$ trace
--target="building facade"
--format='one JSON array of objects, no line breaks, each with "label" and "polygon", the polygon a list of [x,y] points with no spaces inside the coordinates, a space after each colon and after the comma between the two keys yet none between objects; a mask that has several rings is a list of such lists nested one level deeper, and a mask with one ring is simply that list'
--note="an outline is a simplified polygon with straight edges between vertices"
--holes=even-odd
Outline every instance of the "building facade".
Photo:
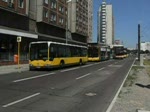
[{"label": "building facade", "polygon": [[146,51],[146,50],[150,51],[150,42],[141,42],[141,49],[142,51]]},{"label": "building facade", "polygon": [[114,19],[113,14],[112,5],[109,4],[109,5],[105,3],[107,2],[103,1],[99,9],[98,14],[98,28],[97,32],[98,30],[98,35],[97,39],[99,43],[104,43],[108,45],[110,45],[114,44]]},{"label": "building facade", "polygon": [[[45,0],[41,1],[37,0],[31,0],[30,3],[29,17],[33,20],[29,21],[32,23],[30,28],[32,28],[29,30],[33,30],[36,29],[37,33],[38,31],[39,39],[49,39],[53,41],[64,42],[85,45],[87,42],[87,35],[88,25],[87,27],[88,19],[88,4],[87,0],[69,0],[71,1],[63,0]],[[43,37],[46,35],[46,38]]]},{"label": "building facade", "polygon": [[30,20],[29,22],[30,22],[29,26],[30,30],[36,32],[38,35],[38,39],[41,40],[48,40],[60,42],[65,42],[66,34],[65,36],[66,31],[67,13],[67,9],[66,0],[30,0],[29,16]]},{"label": "building facade", "polygon": [[[1,13],[0,20],[0,61],[5,61],[5,60],[9,61],[13,60],[14,53],[15,54],[17,54],[17,43],[16,41],[18,36],[22,36],[21,47],[21,53],[20,59],[25,60],[23,59],[28,59],[28,47],[30,42],[42,40],[42,41],[47,40],[65,43],[65,42],[74,44],[85,45],[87,44],[88,30],[88,4],[87,0],[73,0],[69,2],[65,0],[0,0],[0,15]],[[70,33],[65,33],[68,32]]]},{"label": "building facade", "polygon": [[88,30],[88,0],[72,0],[72,1],[68,3],[68,28],[69,32],[73,33],[72,34],[72,37],[69,37],[73,40],[77,41],[86,42],[87,44]]},{"label": "building facade", "polygon": [[1,13],[0,20],[0,61],[9,61],[13,60],[14,53],[15,54],[17,54],[17,50],[18,46],[17,41],[17,36],[20,36],[24,38],[22,38],[21,47],[21,54],[20,58],[24,60],[25,59],[27,59],[28,55],[28,48],[29,42],[36,40],[38,38],[37,34],[34,33],[29,31],[29,17],[28,19],[29,13],[29,0],[0,0],[0,15]]}]

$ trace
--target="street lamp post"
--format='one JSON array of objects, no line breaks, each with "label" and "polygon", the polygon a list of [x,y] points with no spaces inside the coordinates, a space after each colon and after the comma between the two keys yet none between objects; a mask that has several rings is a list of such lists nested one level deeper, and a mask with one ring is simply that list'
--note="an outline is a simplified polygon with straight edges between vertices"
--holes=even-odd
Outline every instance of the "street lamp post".
[{"label": "street lamp post", "polygon": [[66,43],[68,43],[68,26],[69,16],[68,3],[72,1],[73,0],[67,0],[66,4],[67,2],[67,12],[66,25]]}]

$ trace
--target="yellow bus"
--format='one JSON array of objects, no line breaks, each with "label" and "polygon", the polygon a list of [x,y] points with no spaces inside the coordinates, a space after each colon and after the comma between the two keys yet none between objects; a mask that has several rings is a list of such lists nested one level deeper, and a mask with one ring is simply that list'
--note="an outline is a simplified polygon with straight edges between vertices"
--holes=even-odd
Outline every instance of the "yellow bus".
[{"label": "yellow bus", "polygon": [[100,43],[102,44],[96,43],[88,43],[88,61],[104,61],[110,59],[110,47],[108,45],[104,44]]},{"label": "yellow bus", "polygon": [[126,57],[126,53],[124,51],[124,46],[122,45],[114,45],[112,46],[113,54],[113,58],[116,59],[124,59]]},{"label": "yellow bus", "polygon": [[82,46],[69,44],[55,42],[47,41],[41,41],[37,42],[31,42],[29,46],[29,54],[30,52],[29,61],[29,70],[39,69],[44,68],[63,67],[67,65],[80,64],[80,65],[84,64],[88,61],[87,54],[87,48],[86,46]]}]

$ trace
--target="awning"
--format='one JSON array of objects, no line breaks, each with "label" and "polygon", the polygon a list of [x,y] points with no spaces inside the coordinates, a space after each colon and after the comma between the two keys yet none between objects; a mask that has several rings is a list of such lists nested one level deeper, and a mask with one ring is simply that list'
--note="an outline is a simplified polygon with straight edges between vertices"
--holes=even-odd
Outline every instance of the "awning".
[{"label": "awning", "polygon": [[2,28],[0,26],[0,33],[10,35],[19,36],[24,37],[33,38],[37,39],[38,37],[38,35],[37,34],[33,34],[28,32],[20,31],[19,30],[17,31],[7,28],[8,29]]}]

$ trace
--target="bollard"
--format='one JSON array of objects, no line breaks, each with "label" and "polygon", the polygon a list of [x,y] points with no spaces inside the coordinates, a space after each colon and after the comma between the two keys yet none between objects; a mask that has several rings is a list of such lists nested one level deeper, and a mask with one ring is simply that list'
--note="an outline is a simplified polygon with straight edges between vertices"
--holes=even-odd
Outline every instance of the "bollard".
[{"label": "bollard", "polygon": [[14,57],[14,62],[17,63],[18,63],[18,55],[15,54]]},{"label": "bollard", "polygon": [[141,54],[140,57],[140,66],[143,66],[143,61],[144,57],[143,59],[143,54]]}]

